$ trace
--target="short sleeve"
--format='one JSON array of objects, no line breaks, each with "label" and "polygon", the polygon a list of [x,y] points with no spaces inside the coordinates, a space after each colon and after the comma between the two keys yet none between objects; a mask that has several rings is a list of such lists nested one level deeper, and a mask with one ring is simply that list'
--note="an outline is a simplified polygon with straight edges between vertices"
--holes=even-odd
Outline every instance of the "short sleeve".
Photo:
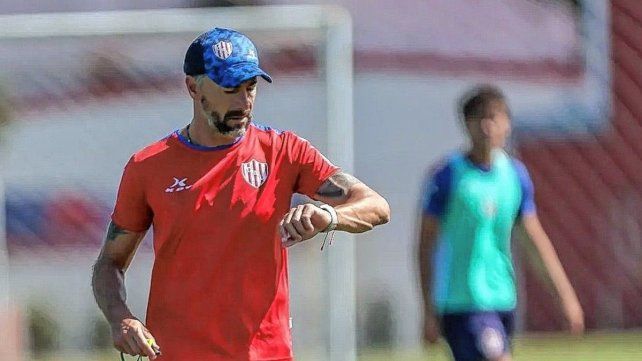
[{"label": "short sleeve", "polygon": [[439,218],[444,216],[447,203],[450,192],[452,177],[452,169],[448,163],[435,168],[427,178],[424,185],[423,211],[424,215],[430,215]]},{"label": "short sleeve", "polygon": [[331,176],[337,172],[340,168],[333,164],[306,140],[291,133],[292,137],[291,148],[291,158],[294,166],[298,173],[295,188],[295,192],[303,194],[312,197],[318,190],[321,185]]},{"label": "short sleeve", "polygon": [[134,232],[141,232],[146,230],[150,227],[153,216],[151,209],[147,203],[139,168],[136,163],[133,156],[126,165],[121,179],[116,202],[112,216],[112,221],[121,228]]},{"label": "short sleeve", "polygon": [[534,197],[534,186],[527,169],[524,164],[517,160],[513,160],[519,179],[520,185],[522,192],[522,196],[519,209],[519,216],[529,215],[535,213],[536,209]]}]

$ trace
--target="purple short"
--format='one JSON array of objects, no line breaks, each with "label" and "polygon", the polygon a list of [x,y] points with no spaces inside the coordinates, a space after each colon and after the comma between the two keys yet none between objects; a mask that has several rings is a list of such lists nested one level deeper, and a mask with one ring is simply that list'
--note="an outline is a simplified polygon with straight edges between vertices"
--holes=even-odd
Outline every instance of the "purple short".
[{"label": "purple short", "polygon": [[448,313],[442,315],[441,321],[443,334],[452,352],[455,361],[480,361],[497,358],[510,350],[510,343],[514,329],[514,311],[505,312],[489,311],[476,311],[474,312]]}]

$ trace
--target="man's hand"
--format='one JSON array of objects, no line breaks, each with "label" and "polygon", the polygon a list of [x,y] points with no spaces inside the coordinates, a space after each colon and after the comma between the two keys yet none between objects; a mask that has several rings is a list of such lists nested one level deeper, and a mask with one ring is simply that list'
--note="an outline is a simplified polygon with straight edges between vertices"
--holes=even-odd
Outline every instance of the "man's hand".
[{"label": "man's hand", "polygon": [[288,247],[313,237],[321,231],[327,228],[331,221],[331,215],[326,211],[311,203],[306,203],[293,208],[284,216],[279,224],[279,230],[281,237],[283,246]]},{"label": "man's hand", "polygon": [[[134,356],[140,355],[149,357],[150,361],[156,359],[159,354],[160,356],[160,348],[156,344],[152,335],[138,319],[134,318],[125,318],[118,324],[112,325],[112,336],[115,348],[124,353]],[[152,339],[152,342],[147,341]]]},{"label": "man's hand", "polygon": [[424,318],[423,335],[423,339],[425,343],[434,344],[438,342],[441,333],[440,330],[440,323],[438,318],[436,315],[427,313]]},{"label": "man's hand", "polygon": [[578,335],[583,333],[585,329],[584,320],[584,316],[582,308],[578,301],[576,299],[572,300],[563,302],[563,309],[566,319],[568,323],[569,330],[571,334]]}]

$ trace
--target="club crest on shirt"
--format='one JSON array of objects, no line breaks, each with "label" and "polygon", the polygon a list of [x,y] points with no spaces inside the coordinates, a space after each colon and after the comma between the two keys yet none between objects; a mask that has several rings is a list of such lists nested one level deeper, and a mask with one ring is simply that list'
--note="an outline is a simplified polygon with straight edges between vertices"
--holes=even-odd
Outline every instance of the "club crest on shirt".
[{"label": "club crest on shirt", "polygon": [[486,198],[483,204],[483,208],[484,214],[488,217],[494,217],[497,213],[497,206],[495,202],[492,198]]},{"label": "club crest on shirt", "polygon": [[260,162],[254,159],[249,161],[241,164],[240,170],[244,180],[253,187],[258,189],[266,180],[268,176],[268,167],[267,163]]}]

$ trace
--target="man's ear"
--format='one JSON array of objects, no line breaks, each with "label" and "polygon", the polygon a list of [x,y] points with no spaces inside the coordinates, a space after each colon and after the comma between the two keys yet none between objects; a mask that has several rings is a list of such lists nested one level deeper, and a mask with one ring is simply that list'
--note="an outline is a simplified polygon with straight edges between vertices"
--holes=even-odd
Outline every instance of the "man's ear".
[{"label": "man's ear", "polygon": [[191,76],[187,75],[185,79],[185,83],[188,91],[192,99],[196,100],[200,102],[202,97],[199,86],[195,78]]}]

